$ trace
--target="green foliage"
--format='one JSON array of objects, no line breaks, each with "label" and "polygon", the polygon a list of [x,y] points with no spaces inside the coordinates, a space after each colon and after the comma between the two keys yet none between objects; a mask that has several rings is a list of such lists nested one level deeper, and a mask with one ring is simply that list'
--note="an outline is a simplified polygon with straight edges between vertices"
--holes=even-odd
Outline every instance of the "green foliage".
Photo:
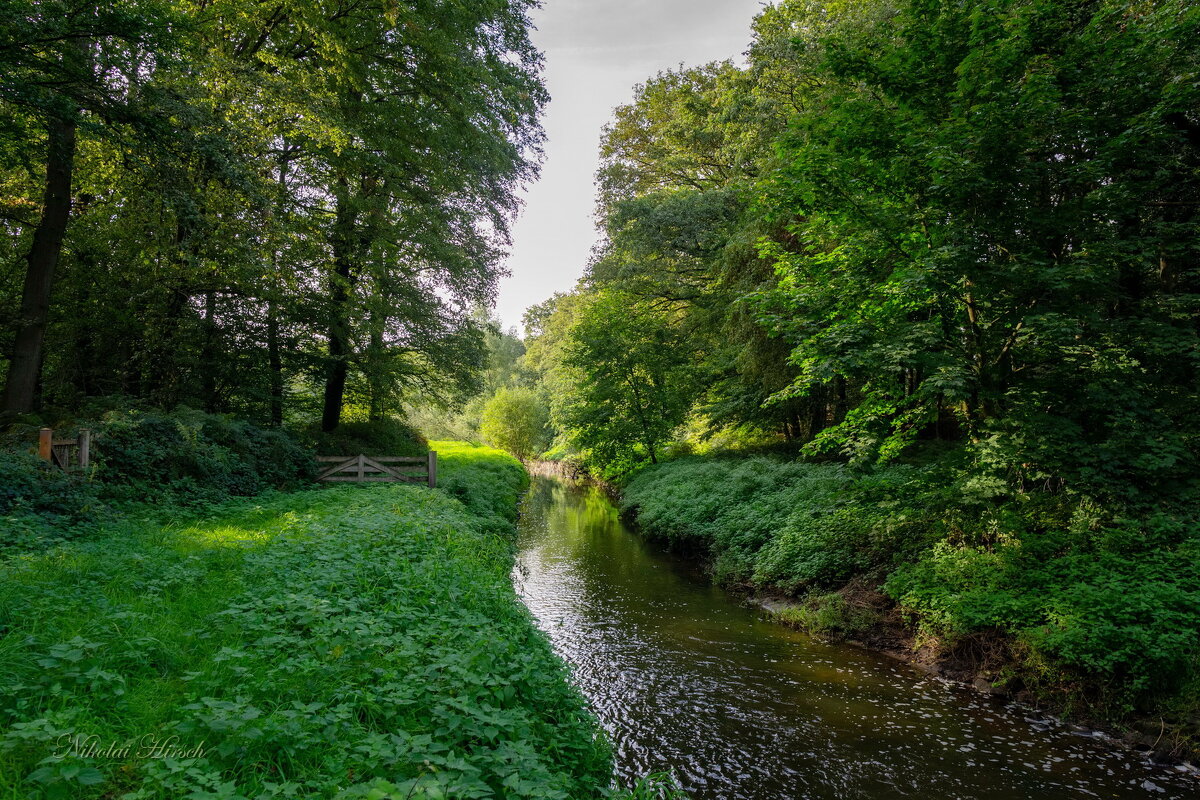
[{"label": "green foliage", "polygon": [[483,406],[480,432],[487,443],[512,454],[522,461],[540,454],[548,444],[549,422],[549,410],[535,391],[521,388],[502,388]]},{"label": "green foliage", "polygon": [[0,450],[0,551],[38,549],[85,532],[87,523],[91,521],[102,504],[99,485],[70,475],[58,468],[50,465],[31,453]]},{"label": "green foliage", "polygon": [[340,455],[349,456],[361,454],[372,456],[423,456],[429,449],[426,440],[413,426],[398,418],[389,417],[384,419],[358,422],[343,422],[331,432],[317,432],[313,434],[317,453],[321,455]]},{"label": "green foliage", "polygon": [[[313,491],[226,504],[182,528],[135,521],[110,525],[102,536],[0,566],[0,665],[0,785],[5,793],[37,798],[326,797],[582,798],[607,796],[611,767],[586,706],[510,586],[510,541],[445,492],[389,484]],[[511,518],[522,472],[512,459],[493,451],[441,444],[445,481],[475,498],[496,491],[508,499]],[[204,752],[167,758],[51,756],[76,735],[121,744],[150,736]]]},{"label": "green foliage", "polygon": [[688,358],[685,339],[664,315],[627,294],[603,289],[555,299],[555,306],[540,323],[546,329],[530,352],[536,368],[544,370],[543,379],[550,400],[551,420],[565,442],[603,475],[621,475],[645,460],[656,464],[659,453],[684,420],[697,386],[697,375]]},{"label": "green foliage", "polygon": [[860,572],[885,564],[912,545],[909,537],[917,538],[920,522],[895,513],[890,496],[910,489],[910,470],[895,467],[862,481],[839,465],[794,463],[762,457],[739,459],[681,459],[640,471],[627,483],[622,496],[623,510],[635,513],[641,530],[675,545],[710,555],[719,579],[790,592],[813,587],[836,588]]},{"label": "green foliage", "polygon": [[0,44],[0,214],[5,222],[0,257],[0,371],[13,355],[25,271],[46,189],[48,126],[69,122],[79,146],[65,173],[71,184],[65,239],[56,250],[38,402],[74,408],[95,395],[126,393],[163,409],[182,404],[300,428],[322,413],[336,426],[343,400],[370,408],[373,416],[392,414],[418,393],[449,403],[478,392],[487,343],[472,309],[492,302],[520,185],[536,175],[542,136],[537,117],[547,98],[541,79],[541,56],[529,40],[531,1],[399,3],[381,0],[320,8],[296,2],[267,8],[256,2],[109,2],[2,0]]},{"label": "green foliage", "polygon": [[[1183,705],[1195,709],[1198,678],[1195,512],[1200,471],[1200,328],[1200,117],[1200,5],[1180,0],[1148,4],[1051,0],[916,0],[818,3],[786,0],[763,9],[745,67],[720,62],[661,73],[640,86],[603,134],[599,175],[601,240],[578,290],[531,309],[527,322],[528,359],[552,401],[555,451],[630,478],[624,502],[649,534],[709,555],[718,579],[789,592],[834,589],[857,575],[882,582],[921,627],[947,641],[1000,634],[1014,648],[1027,681],[1052,694],[1074,687],[1111,711],[1191,690]],[[797,454],[823,463],[687,458],[646,468],[655,455],[720,454],[724,443],[743,451]],[[637,416],[626,387],[672,388],[669,412]],[[823,593],[802,611],[818,623],[838,602]],[[634,380],[656,362],[673,378]]]},{"label": "green foliage", "polygon": [[63,539],[94,535],[96,528],[118,508],[137,513],[170,513],[182,507],[196,507],[235,496],[252,496],[269,490],[292,489],[309,484],[317,473],[311,450],[295,436],[285,430],[267,429],[218,415],[180,409],[169,414],[158,412],[110,411],[93,423],[76,422],[74,427],[89,427],[93,433],[93,467],[85,474],[70,474],[49,465],[27,452],[0,450],[0,517],[5,521],[0,538],[0,549],[43,549]]},{"label": "green foliage", "polygon": [[816,593],[806,596],[798,604],[784,606],[774,613],[774,617],[783,623],[817,635],[851,636],[869,629],[879,618],[871,610],[852,606],[843,594],[834,592],[824,594]]},{"label": "green foliage", "polygon": [[481,310],[476,312],[476,320],[482,324],[487,356],[481,375],[480,387],[477,394],[457,403],[440,401],[430,394],[423,393],[409,400],[405,406],[406,417],[425,437],[480,442],[483,437],[481,430],[484,409],[489,399],[502,389],[530,389],[535,382],[525,363],[526,348],[514,329],[503,330],[500,320],[488,316]]},{"label": "green foliage", "polygon": [[647,534],[709,556],[718,580],[792,594],[809,594],[783,620],[817,632],[850,632],[869,624],[869,614],[829,591],[855,580],[880,583],[919,629],[950,646],[972,635],[1001,633],[1012,641],[1018,674],[1035,691],[1089,705],[1092,713],[1119,715],[1135,707],[1146,708],[1194,685],[1200,671],[1200,528],[1191,509],[1122,518],[1080,497],[1042,498],[995,496],[984,481],[965,493],[956,489],[956,461],[943,455],[919,467],[901,465],[858,474],[839,465],[794,463],[764,458],[686,458],[641,470],[626,486],[622,504]]},{"label": "green foliage", "polygon": [[448,469],[439,473],[438,487],[460,501],[492,532],[498,535],[508,535],[515,521],[518,495],[527,486],[528,476],[521,463],[506,453],[487,447],[460,442],[430,441],[430,447],[438,453],[439,464],[444,462],[450,465]]},{"label": "green foliage", "polygon": [[105,495],[120,500],[141,501],[157,495],[160,501],[173,498],[180,502],[218,500],[228,496],[250,496],[270,488],[289,489],[311,480],[316,474],[310,451],[286,431],[265,429],[215,415],[183,410],[170,414],[113,412],[105,416],[98,430],[95,446],[96,478],[105,488]]},{"label": "green foliage", "polygon": [[980,467],[1007,481],[1066,482],[1078,491],[1126,500],[1172,497],[1193,479],[1197,469],[1195,415],[1196,353],[1196,205],[1200,128],[1193,116],[1200,85],[1189,78],[1200,67],[1199,12],[1193,3],[1167,2],[1143,9],[1124,3],[1073,4],[1050,0],[992,3],[912,0],[888,12],[871,4],[822,20],[802,3],[771,12],[800,26],[792,66],[797,75],[820,75],[780,144],[781,166],[768,182],[769,204],[794,213],[793,241],[763,244],[780,277],[778,288],[763,295],[762,317],[794,346],[790,359],[802,372],[780,397],[805,396],[839,381],[850,388],[842,423],[820,437],[812,449],[870,461],[895,457],[922,432],[962,430],[979,454]]},{"label": "green foliage", "polygon": [[[998,630],[1011,635],[1031,652],[1028,657],[1052,664],[1103,689],[1102,702],[1120,709],[1177,691],[1200,672],[1200,524],[1160,515],[1143,521],[1119,520],[1093,527],[1030,532],[989,547],[940,542],[918,561],[901,566],[887,581],[886,591],[912,612],[927,631],[952,639],[981,631]],[[1052,690],[1056,680],[1042,679]]]}]

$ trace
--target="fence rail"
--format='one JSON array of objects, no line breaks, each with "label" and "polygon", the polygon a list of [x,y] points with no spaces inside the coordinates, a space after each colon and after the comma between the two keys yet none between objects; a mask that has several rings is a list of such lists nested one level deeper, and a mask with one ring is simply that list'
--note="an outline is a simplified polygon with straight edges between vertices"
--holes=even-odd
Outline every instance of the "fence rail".
[{"label": "fence rail", "polygon": [[[321,466],[317,479],[322,482],[351,482],[355,483],[396,482],[423,484],[435,489],[437,481],[437,452],[431,451],[423,457],[379,456],[317,456],[316,460]],[[42,459],[66,471],[89,468],[91,462],[93,436],[90,430],[82,428],[76,438],[56,438],[52,428],[43,428],[39,430],[38,453]]]},{"label": "fence rail", "polygon": [[356,483],[385,482],[425,483],[431,488],[436,488],[437,454],[431,450],[426,457],[366,456],[361,454],[356,456],[318,456],[317,461],[324,466],[318,474],[318,480],[322,482],[352,482]]}]

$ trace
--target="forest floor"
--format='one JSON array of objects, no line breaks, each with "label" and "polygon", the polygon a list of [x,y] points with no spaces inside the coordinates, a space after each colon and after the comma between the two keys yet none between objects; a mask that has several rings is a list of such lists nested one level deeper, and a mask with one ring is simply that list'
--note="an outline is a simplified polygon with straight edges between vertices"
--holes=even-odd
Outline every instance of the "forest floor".
[{"label": "forest floor", "polygon": [[527,478],[517,461],[492,449],[437,442],[443,470],[440,490],[398,485],[344,486],[239,500],[213,506],[200,518],[172,524],[124,518],[88,538],[0,562],[0,797],[138,798],[399,797],[608,797],[611,761],[585,705],[510,583],[516,499]]}]

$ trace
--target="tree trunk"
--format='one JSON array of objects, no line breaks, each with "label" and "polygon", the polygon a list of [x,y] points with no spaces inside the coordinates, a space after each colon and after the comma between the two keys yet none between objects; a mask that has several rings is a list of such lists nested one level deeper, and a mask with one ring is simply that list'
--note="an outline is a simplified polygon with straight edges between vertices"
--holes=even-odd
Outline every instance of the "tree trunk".
[{"label": "tree trunk", "polygon": [[47,126],[48,136],[46,182],[42,215],[34,234],[29,253],[21,306],[17,322],[16,335],[6,381],[3,402],[3,411],[21,413],[32,411],[43,356],[42,351],[49,313],[53,277],[61,252],[71,208],[71,186],[76,146],[76,124],[74,120],[52,119]]},{"label": "tree trunk", "polygon": [[205,292],[203,334],[200,362],[201,378],[201,392],[204,410],[210,413],[216,412],[218,405],[218,373],[219,331],[216,320],[216,292],[210,289]]},{"label": "tree trunk", "polygon": [[339,179],[341,192],[338,197],[332,241],[334,269],[329,282],[328,366],[321,427],[324,432],[332,431],[339,424],[342,412],[350,351],[350,341],[348,301],[352,284],[352,244],[354,237],[355,215],[349,204],[347,180]]},{"label": "tree trunk", "polygon": [[279,330],[278,313],[272,300],[268,303],[267,320],[267,342],[270,386],[269,401],[269,413],[271,427],[281,427],[283,420],[283,403],[284,387],[281,352],[279,341]]},{"label": "tree trunk", "polygon": [[373,422],[383,421],[386,413],[386,389],[383,375],[384,345],[382,328],[372,318],[371,339],[366,368],[368,372],[367,379],[370,390],[369,407],[369,419]]},{"label": "tree trunk", "polygon": [[[284,390],[283,364],[281,351],[279,313],[276,303],[276,293],[280,284],[280,264],[283,256],[277,246],[272,252],[271,260],[273,283],[268,293],[267,308],[267,340],[269,383],[269,418],[271,427],[281,427],[283,422]],[[293,151],[289,149],[287,138],[282,137],[277,176],[277,197],[274,210],[276,224],[284,225],[287,213],[288,193],[287,179]]]}]

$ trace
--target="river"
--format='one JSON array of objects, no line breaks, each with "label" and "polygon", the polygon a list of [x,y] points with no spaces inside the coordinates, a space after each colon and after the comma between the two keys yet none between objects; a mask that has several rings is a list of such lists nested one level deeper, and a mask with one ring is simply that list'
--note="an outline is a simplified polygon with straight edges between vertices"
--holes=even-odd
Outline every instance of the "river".
[{"label": "river", "polygon": [[520,595],[565,661],[613,744],[618,775],[626,781],[651,772],[672,771],[695,800],[887,800],[891,798],[1018,800],[1082,798],[1200,798],[1200,780],[1167,767],[1157,766],[1031,712],[930,677],[892,659],[848,645],[829,644],[772,623],[710,583],[704,575],[625,529],[608,499],[596,489],[535,475],[523,505],[515,581]]}]

